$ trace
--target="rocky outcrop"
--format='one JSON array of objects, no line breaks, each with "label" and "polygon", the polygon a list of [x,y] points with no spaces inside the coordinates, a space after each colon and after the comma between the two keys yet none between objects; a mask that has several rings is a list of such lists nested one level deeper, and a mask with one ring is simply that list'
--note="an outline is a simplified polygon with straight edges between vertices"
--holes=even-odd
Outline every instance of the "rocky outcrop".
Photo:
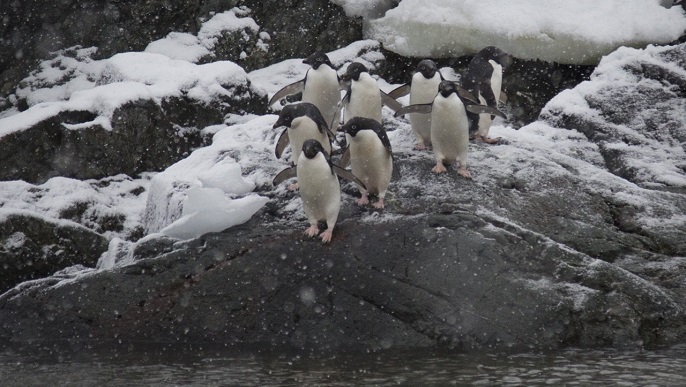
[{"label": "rocky outcrop", "polygon": [[[112,2],[61,0],[57,2],[40,0],[21,1],[17,0],[0,3],[0,27],[0,110],[6,109],[11,103],[4,98],[13,93],[16,86],[42,60],[49,58],[53,52],[77,45],[85,47],[98,46],[98,58],[106,58],[121,52],[142,50],[152,41],[162,38],[172,31],[197,33],[203,21],[208,19],[212,14],[227,11],[237,6],[246,6],[252,11],[251,15],[269,37],[269,54],[249,56],[255,47],[256,37],[244,39],[240,32],[224,35],[217,45],[214,60],[229,60],[250,66],[261,67],[290,57],[306,57],[315,49],[330,51],[362,38],[361,20],[348,18],[340,7],[326,0],[285,2],[280,1],[198,0],[175,2],[152,0],[133,2]],[[242,51],[248,54],[248,59],[241,58]]]},{"label": "rocky outcrop", "polygon": [[649,47],[636,56],[634,50],[622,49],[603,59],[591,80],[563,93],[548,103],[540,118],[556,127],[577,129],[597,144],[609,170],[618,176],[645,187],[673,190],[683,193],[686,186],[686,161],[683,157],[686,150],[686,121],[682,113],[686,108],[686,44],[671,47]]},{"label": "rocky outcrop", "polygon": [[[297,194],[268,185],[281,164],[272,161],[273,119],[262,117],[226,128],[215,137],[219,144],[205,160],[219,162],[225,155],[245,164],[244,173],[256,175],[258,193],[272,200],[247,223],[185,242],[154,234],[135,242],[114,240],[98,270],[79,268],[18,285],[0,296],[0,342],[20,344],[45,340],[67,343],[73,347],[121,344],[134,349],[137,343],[175,343],[254,350],[261,347],[301,351],[375,350],[408,347],[444,347],[463,350],[506,349],[553,349],[567,346],[642,347],[686,342],[686,201],[683,162],[683,114],[682,71],[684,46],[621,51],[605,59],[588,81],[556,97],[545,108],[541,120],[518,129],[495,127],[491,135],[505,137],[500,145],[471,144],[469,165],[474,179],[462,179],[452,171],[442,176],[429,173],[434,162],[431,153],[415,151],[408,122],[384,115],[401,178],[393,182],[382,213],[354,205],[355,187],[345,184],[342,209],[331,245],[303,237],[306,222]],[[2,242],[5,251],[29,245],[16,232],[16,224]],[[61,119],[82,123],[94,118],[75,110]],[[156,117],[155,109],[166,109],[157,103],[144,116]],[[554,75],[550,84],[566,85]],[[97,258],[97,250],[84,253]],[[634,160],[659,160],[656,164]]]},{"label": "rocky outcrop", "polygon": [[[277,195],[261,214],[242,226],[183,243],[149,237],[132,250],[134,263],[53,286],[54,278],[18,288],[0,297],[0,339],[18,342],[56,336],[75,343],[87,337],[91,345],[108,344],[114,339],[135,347],[136,342],[164,342],[220,344],[233,348],[275,347],[318,352],[365,348],[370,350],[420,346],[444,346],[463,350],[495,348],[544,349],[571,346],[634,346],[666,344],[686,340],[683,274],[686,261],[651,245],[649,236],[621,231],[613,222],[613,210],[602,194],[577,189],[583,178],[573,172],[558,178],[536,160],[520,159],[521,166],[543,169],[540,179],[518,181],[508,172],[485,171],[473,182],[428,174],[432,161],[405,156],[398,161],[405,182],[396,182],[384,215],[359,211],[348,195],[331,245],[302,237],[304,222],[288,220],[286,204],[295,194]],[[483,151],[475,167],[507,153]],[[686,250],[677,239],[666,244],[680,255]],[[78,307],[67,301],[80,296]],[[682,197],[679,206],[686,211],[686,200]]]},{"label": "rocky outcrop", "polygon": [[22,282],[47,277],[62,269],[76,265],[94,266],[101,254],[107,250],[108,243],[105,237],[73,222],[47,219],[29,211],[9,213],[0,209],[0,266],[3,270],[0,279],[0,292],[4,292]]}]

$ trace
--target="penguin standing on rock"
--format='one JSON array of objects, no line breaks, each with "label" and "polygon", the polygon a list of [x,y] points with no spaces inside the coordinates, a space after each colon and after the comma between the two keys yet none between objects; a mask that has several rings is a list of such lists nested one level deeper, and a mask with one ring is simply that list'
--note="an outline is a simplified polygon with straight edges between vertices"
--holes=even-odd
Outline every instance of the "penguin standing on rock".
[{"label": "penguin standing on rock", "polygon": [[[390,97],[396,99],[404,96],[410,94],[410,104],[424,104],[431,103],[438,92],[438,86],[442,80],[444,80],[435,62],[429,59],[424,59],[418,64],[415,72],[412,77],[410,84],[405,84],[388,93]],[[419,150],[423,150],[431,145],[430,131],[431,125],[431,116],[426,114],[412,113],[409,117],[412,129],[416,137],[416,144],[415,149]]]},{"label": "penguin standing on rock", "polygon": [[287,179],[297,176],[303,205],[310,227],[306,229],[305,234],[311,238],[320,233],[318,224],[321,220],[326,222],[326,229],[321,233],[320,237],[323,243],[327,243],[331,241],[335,224],[340,210],[340,184],[337,176],[345,178],[363,186],[365,185],[350,172],[332,163],[327,152],[319,141],[312,139],[308,139],[303,143],[299,158],[296,166],[285,169],[274,178],[273,184],[277,185]]},{"label": "penguin standing on rock", "polygon": [[340,90],[341,92],[340,80],[336,71],[327,55],[320,51],[316,51],[302,62],[311,66],[307,72],[304,79],[286,86],[277,92],[269,101],[269,106],[271,106],[277,101],[287,96],[302,92],[302,102],[308,102],[314,104],[320,111],[326,122],[331,124],[330,128],[334,133],[338,126],[340,110],[338,106],[341,98]]},{"label": "penguin standing on rock", "polygon": [[362,63],[354,62],[347,67],[345,74],[341,78],[343,82],[347,85],[347,92],[344,97],[343,102],[345,109],[344,121],[346,122],[355,117],[369,118],[378,122],[382,122],[382,104],[390,107],[394,112],[403,106],[380,89],[376,80],[368,72],[367,68]]},{"label": "penguin standing on rock", "polygon": [[357,202],[358,205],[365,205],[369,203],[369,194],[377,195],[378,200],[373,206],[378,209],[384,209],[384,200],[393,172],[393,159],[390,141],[381,123],[372,119],[361,117],[353,117],[342,126],[341,130],[346,133],[346,138],[349,146],[346,151],[349,155],[344,154],[343,159],[349,158],[352,168],[352,173],[360,179],[364,184],[358,184],[358,188],[362,196]]},{"label": "penguin standing on rock", "polygon": [[279,117],[273,127],[275,129],[282,127],[287,127],[281,134],[277,142],[275,153],[277,158],[281,158],[283,151],[290,142],[292,150],[292,162],[297,165],[303,144],[308,139],[316,139],[324,148],[329,154],[331,151],[331,143],[330,138],[334,137],[330,131],[324,118],[317,107],[310,103],[303,102],[295,104],[287,105],[281,110]]},{"label": "penguin standing on rock", "polygon": [[[513,60],[512,56],[493,46],[488,46],[475,55],[468,66],[466,73],[462,80],[462,86],[479,99],[480,103],[488,106],[497,109],[499,100],[504,100],[504,95],[501,97],[503,73],[504,69],[511,65]],[[500,139],[492,139],[487,136],[494,116],[490,114],[483,114],[477,115],[470,112],[469,117],[471,121],[470,132],[473,138],[488,143],[497,143]]]},{"label": "penguin standing on rock", "polygon": [[469,101],[459,95],[458,87],[454,82],[445,80],[439,84],[438,93],[431,104],[409,105],[396,112],[396,116],[411,113],[431,114],[431,141],[437,165],[431,171],[438,174],[448,171],[443,164],[458,161],[460,165],[457,171],[462,177],[471,178],[467,165],[469,142],[469,120],[467,116],[467,112],[476,114],[487,113],[505,117],[496,109],[487,106],[470,104]]}]

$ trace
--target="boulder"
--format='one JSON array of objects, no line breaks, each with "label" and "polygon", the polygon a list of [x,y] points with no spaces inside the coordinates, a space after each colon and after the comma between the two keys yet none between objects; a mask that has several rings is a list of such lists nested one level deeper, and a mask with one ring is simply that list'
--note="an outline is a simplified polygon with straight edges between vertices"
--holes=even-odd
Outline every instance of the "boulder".
[{"label": "boulder", "polygon": [[69,221],[50,219],[29,211],[6,211],[0,209],[0,266],[3,274],[0,278],[0,292],[4,292],[22,282],[47,277],[58,271],[75,265],[94,266],[102,253],[107,251],[108,243],[105,237],[75,223]]}]

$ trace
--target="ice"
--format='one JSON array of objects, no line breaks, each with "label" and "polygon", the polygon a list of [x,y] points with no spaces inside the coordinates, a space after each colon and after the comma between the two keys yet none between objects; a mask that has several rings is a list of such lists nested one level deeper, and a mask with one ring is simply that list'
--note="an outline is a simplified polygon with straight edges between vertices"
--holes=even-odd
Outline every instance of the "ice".
[{"label": "ice", "polygon": [[173,223],[163,228],[160,232],[170,237],[181,239],[190,239],[211,232],[217,232],[245,222],[268,201],[268,198],[257,195],[251,195],[238,199],[228,199],[223,191],[218,188],[208,188],[194,187],[188,191],[184,200],[182,217]]},{"label": "ice", "polygon": [[486,46],[494,45],[519,58],[528,59],[537,59],[573,64],[595,64],[603,56],[622,46],[643,47],[650,43],[669,43],[680,37],[686,28],[686,18],[681,7],[665,8],[655,1],[641,0],[579,0],[575,1],[551,0],[545,2],[530,0],[506,2],[495,0],[436,0],[429,3],[419,0],[403,0],[397,7],[386,12],[383,17],[368,21],[364,37],[380,41],[385,48],[405,56],[418,57],[448,57],[474,54]]}]

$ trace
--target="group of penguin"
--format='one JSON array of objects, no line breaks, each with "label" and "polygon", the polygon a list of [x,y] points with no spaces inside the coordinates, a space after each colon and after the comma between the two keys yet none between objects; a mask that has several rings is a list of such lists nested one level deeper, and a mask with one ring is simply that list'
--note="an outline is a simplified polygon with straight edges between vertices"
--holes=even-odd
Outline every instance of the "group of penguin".
[{"label": "group of penguin", "polygon": [[[277,140],[275,155],[280,158],[290,143],[292,166],[281,171],[272,182],[276,185],[297,176],[297,183],[289,186],[290,190],[299,190],[310,227],[305,232],[310,238],[319,234],[324,244],[330,242],[340,209],[340,191],[339,176],[355,183],[361,195],[356,204],[363,206],[370,203],[368,195],[376,195],[377,201],[372,205],[378,209],[384,209],[384,199],[393,174],[393,157],[391,143],[382,124],[382,104],[394,110],[396,117],[409,114],[411,126],[416,138],[415,150],[423,150],[432,147],[436,162],[433,173],[447,172],[444,164],[459,163],[458,174],[471,179],[467,166],[467,157],[470,133],[474,139],[490,143],[499,141],[488,137],[488,131],[495,116],[506,117],[497,108],[498,101],[505,97],[501,92],[503,70],[512,63],[512,57],[496,47],[489,46],[477,53],[470,63],[460,85],[443,78],[435,62],[429,59],[420,61],[409,83],[401,86],[387,94],[380,89],[377,83],[363,63],[353,62],[340,77],[325,52],[316,52],[302,62],[311,66],[303,79],[282,88],[269,100],[269,106],[288,96],[302,92],[301,102],[283,106],[273,129],[285,128]],[[331,160],[332,145],[335,141],[343,153],[337,165]],[[396,99],[410,94],[410,104],[404,107]],[[320,233],[319,221],[326,221],[326,229]],[[345,141],[339,141],[335,133],[344,133]],[[341,100],[342,89],[345,93]]]}]

